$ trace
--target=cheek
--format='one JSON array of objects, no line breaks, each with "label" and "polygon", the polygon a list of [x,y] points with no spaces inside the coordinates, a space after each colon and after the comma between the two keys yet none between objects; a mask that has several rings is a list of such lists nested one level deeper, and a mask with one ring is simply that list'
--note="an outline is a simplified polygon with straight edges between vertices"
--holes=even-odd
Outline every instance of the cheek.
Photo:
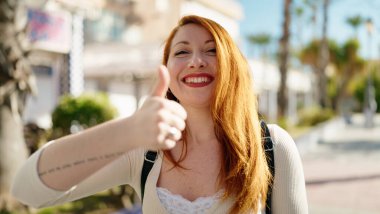
[{"label": "cheek", "polygon": [[177,76],[183,68],[183,63],[181,63],[181,60],[174,59],[172,60],[168,60],[167,67],[169,71],[171,79],[172,78],[176,78]]},{"label": "cheek", "polygon": [[210,64],[211,65],[214,72],[215,73],[217,73],[218,62],[216,58],[212,60]]},{"label": "cheek", "polygon": [[169,71],[173,70],[174,68],[175,61],[174,63],[175,60],[173,58],[169,57],[167,63],[167,65],[166,65]]},{"label": "cheek", "polygon": [[176,85],[176,80],[178,77],[179,70],[173,61],[174,60],[168,60],[167,65],[167,67],[169,72],[170,80],[169,87],[172,91],[174,89],[175,91]]},{"label": "cheek", "polygon": [[177,84],[176,82],[177,76],[172,70],[169,70],[170,81],[169,86],[171,88]]},{"label": "cheek", "polygon": [[173,67],[173,63],[172,63],[169,61],[168,60],[167,67],[167,68],[169,72],[170,78],[171,80],[175,79],[175,75],[176,71],[174,65]]},{"label": "cheek", "polygon": [[171,75],[173,70],[174,70],[174,66],[172,60],[170,60],[166,63],[168,64],[166,65],[170,73]]}]

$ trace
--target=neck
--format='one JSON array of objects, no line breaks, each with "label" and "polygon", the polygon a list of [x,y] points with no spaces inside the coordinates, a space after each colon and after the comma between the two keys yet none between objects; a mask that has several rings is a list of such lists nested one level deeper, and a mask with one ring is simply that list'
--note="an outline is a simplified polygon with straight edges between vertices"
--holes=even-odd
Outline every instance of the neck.
[{"label": "neck", "polygon": [[192,143],[200,144],[205,143],[216,140],[214,129],[214,126],[210,110],[209,108],[197,108],[185,107],[186,110],[188,115],[187,120],[187,124],[186,128],[187,132],[187,139],[189,144],[194,144]]}]

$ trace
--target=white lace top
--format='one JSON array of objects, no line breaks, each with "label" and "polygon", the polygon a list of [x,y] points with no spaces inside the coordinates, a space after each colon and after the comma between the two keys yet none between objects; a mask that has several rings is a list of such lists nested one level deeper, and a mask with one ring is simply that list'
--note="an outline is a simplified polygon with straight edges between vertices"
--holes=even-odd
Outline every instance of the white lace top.
[{"label": "white lace top", "polygon": [[162,204],[165,208],[169,214],[186,214],[190,213],[199,214],[203,214],[207,212],[207,210],[211,208],[220,198],[223,194],[223,190],[221,190],[212,196],[206,197],[200,197],[193,201],[190,201],[184,198],[180,195],[171,193],[167,188],[157,187],[157,194]]}]

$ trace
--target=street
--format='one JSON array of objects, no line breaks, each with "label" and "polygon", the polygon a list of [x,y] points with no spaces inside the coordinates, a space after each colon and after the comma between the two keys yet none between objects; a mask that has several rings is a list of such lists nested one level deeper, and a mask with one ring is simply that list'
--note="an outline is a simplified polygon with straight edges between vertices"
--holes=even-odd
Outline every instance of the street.
[{"label": "street", "polygon": [[360,113],[353,116],[353,123],[349,125],[345,125],[341,119],[341,124],[334,128],[329,136],[324,137],[323,142],[320,142],[307,152],[301,155],[305,174],[310,214],[380,214],[380,115],[375,116],[375,127],[371,129],[364,129],[364,119]]}]

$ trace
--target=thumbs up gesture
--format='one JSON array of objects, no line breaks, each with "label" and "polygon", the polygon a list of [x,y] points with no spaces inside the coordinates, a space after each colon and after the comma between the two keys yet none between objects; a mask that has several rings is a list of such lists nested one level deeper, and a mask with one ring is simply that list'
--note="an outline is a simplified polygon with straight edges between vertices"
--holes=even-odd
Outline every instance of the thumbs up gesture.
[{"label": "thumbs up gesture", "polygon": [[161,64],[158,71],[158,81],[150,96],[145,101],[141,108],[133,116],[136,122],[136,138],[139,138],[140,146],[152,149],[170,149],[174,147],[176,143],[182,136],[181,132],[185,127],[185,121],[187,114],[183,107],[179,103],[165,99],[165,96],[169,86],[170,78],[167,68]]}]

